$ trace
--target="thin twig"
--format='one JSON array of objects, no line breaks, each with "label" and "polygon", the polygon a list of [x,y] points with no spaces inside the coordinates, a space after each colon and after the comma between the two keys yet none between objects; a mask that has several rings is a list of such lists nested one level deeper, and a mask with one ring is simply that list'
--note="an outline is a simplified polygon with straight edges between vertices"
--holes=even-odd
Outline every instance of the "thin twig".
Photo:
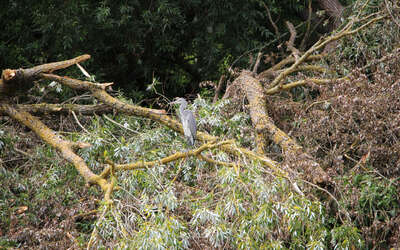
[{"label": "thin twig", "polygon": [[84,132],[85,130],[85,133],[90,134],[88,130],[85,129],[78,119],[74,111],[71,111],[71,112],[75,119],[77,123],[81,128]]},{"label": "thin twig", "polygon": [[310,0],[308,2],[308,14],[306,31],[300,45],[300,50],[304,50],[305,46],[305,44],[307,40],[310,35],[311,24],[312,10],[312,1]]},{"label": "thin twig", "polygon": [[258,69],[261,58],[263,54],[260,52],[262,51],[258,52],[257,58],[254,66],[252,72],[256,74]]},{"label": "thin twig", "polygon": [[140,134],[138,132],[131,129],[127,127],[126,127],[119,123],[113,120],[106,115],[104,113],[103,116],[105,118],[109,121],[118,126],[131,132],[136,134]]},{"label": "thin twig", "polygon": [[24,151],[21,150],[15,147],[14,148],[15,151],[24,155],[30,159],[31,157],[32,159],[32,155],[29,154]]},{"label": "thin twig", "polygon": [[[341,208],[349,222],[351,221],[351,218],[347,210],[341,206],[337,199],[327,190],[319,186],[307,181],[303,179],[300,180],[310,185],[311,186],[316,188],[328,194],[336,203],[339,208]],[[342,222],[344,222],[340,215],[340,212],[339,215],[340,219],[341,217]]]},{"label": "thin twig", "polygon": [[93,243],[97,242],[98,241],[94,238],[97,238],[98,232],[98,228],[99,228],[102,221],[103,220],[104,220],[106,212],[108,211],[110,206],[109,205],[105,205],[104,204],[102,213],[98,220],[96,222],[94,226],[94,228],[92,232],[87,246],[87,250],[91,249]]},{"label": "thin twig", "polygon": [[269,9],[267,5],[263,2],[263,4],[267,12],[268,18],[275,31],[276,36],[280,36],[280,33],[278,28],[274,21],[273,22],[272,17]]},{"label": "thin twig", "polygon": [[385,5],[388,12],[394,23],[400,28],[400,23],[396,20],[391,11],[388,5],[388,1],[386,0],[385,1]]},{"label": "thin twig", "polygon": [[213,103],[216,103],[219,97],[222,87],[223,83],[224,83],[226,78],[225,74],[222,74],[220,78],[217,86],[213,100]]},{"label": "thin twig", "polygon": [[296,48],[295,47],[294,42],[295,44],[295,39],[297,35],[296,29],[295,29],[293,24],[291,22],[287,21],[286,20],[286,24],[290,32],[290,37],[288,41],[286,42],[287,48],[288,50],[292,52],[293,56],[297,59],[296,60],[299,58],[299,54],[300,54],[299,50]]}]

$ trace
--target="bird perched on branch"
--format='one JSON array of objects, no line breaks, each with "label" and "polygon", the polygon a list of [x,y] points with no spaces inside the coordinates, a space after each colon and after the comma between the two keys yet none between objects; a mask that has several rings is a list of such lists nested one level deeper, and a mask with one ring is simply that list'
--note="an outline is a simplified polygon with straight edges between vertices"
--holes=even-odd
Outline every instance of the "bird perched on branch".
[{"label": "bird perched on branch", "polygon": [[190,146],[194,146],[195,141],[196,137],[197,128],[196,125],[196,121],[194,115],[192,111],[186,109],[188,104],[186,100],[183,98],[178,98],[174,101],[170,103],[173,104],[180,104],[178,115],[182,124],[184,132],[187,142]]}]

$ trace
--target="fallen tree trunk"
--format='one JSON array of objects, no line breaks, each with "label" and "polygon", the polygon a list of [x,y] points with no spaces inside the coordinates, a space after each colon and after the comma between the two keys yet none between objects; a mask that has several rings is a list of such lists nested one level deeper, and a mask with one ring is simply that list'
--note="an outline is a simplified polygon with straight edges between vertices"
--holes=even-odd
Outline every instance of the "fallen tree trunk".
[{"label": "fallen tree trunk", "polygon": [[2,75],[0,81],[0,98],[3,96],[11,96],[20,91],[31,87],[34,81],[40,78],[40,73],[49,73],[61,69],[66,68],[70,66],[89,59],[91,55],[82,55],[72,59],[63,61],[45,64],[26,69],[6,69],[2,71]]},{"label": "fallen tree trunk", "polygon": [[[68,114],[72,112],[72,111],[82,115],[87,115],[100,114],[109,113],[113,112],[113,108],[105,104],[89,105],[67,104],[54,104],[42,103],[40,104],[18,104],[13,106],[18,110],[27,112],[35,114],[44,114],[57,113]],[[0,109],[0,115],[8,115],[7,113]]]},{"label": "fallen tree trunk", "polygon": [[[299,70],[315,70],[320,71],[325,69],[314,65],[300,66],[304,62],[323,58],[327,54],[315,55],[312,54],[323,48],[328,44],[332,42],[353,34],[374,23],[385,18],[385,15],[379,16],[375,16],[371,15],[369,19],[352,20],[340,30],[328,37],[322,39],[317,42],[309,49],[300,56],[300,55],[291,55],[274,66],[258,75],[253,75],[253,73],[248,71],[243,71],[229,87],[223,97],[235,97],[240,91],[244,92],[249,103],[250,114],[256,133],[257,150],[259,154],[263,154],[265,141],[264,133],[268,133],[272,141],[281,146],[287,164],[290,170],[296,167],[302,169],[306,179],[316,184],[318,184],[330,182],[330,178],[313,157],[306,153],[302,147],[293,139],[289,137],[286,133],[279,129],[269,117],[267,112],[266,101],[266,95],[274,94],[284,90],[288,90],[296,86],[304,85],[309,82],[320,84],[326,84],[346,77],[335,79],[326,79],[312,78],[289,83],[283,83],[290,74]],[[297,50],[293,47],[294,31],[292,26],[291,34],[292,33],[290,45],[291,49],[296,54]],[[265,78],[270,78],[266,82],[267,87],[263,87],[259,79],[265,80]],[[365,23],[355,28],[356,21]],[[282,70],[279,69],[292,62],[290,66]]]},{"label": "fallen tree trunk", "polygon": [[250,115],[256,132],[257,153],[262,155],[264,151],[263,149],[266,139],[264,134],[268,134],[272,141],[280,146],[283,150],[283,154],[288,161],[292,163],[290,168],[296,167],[302,170],[304,174],[304,178],[316,184],[328,183],[330,180],[328,175],[314,159],[304,151],[303,147],[298,144],[295,140],[291,138],[274,124],[273,120],[268,116],[266,104],[266,95],[264,94],[264,90],[259,80],[253,77],[249,71],[242,71],[241,75],[235,80],[241,86],[246,94],[249,104]]}]

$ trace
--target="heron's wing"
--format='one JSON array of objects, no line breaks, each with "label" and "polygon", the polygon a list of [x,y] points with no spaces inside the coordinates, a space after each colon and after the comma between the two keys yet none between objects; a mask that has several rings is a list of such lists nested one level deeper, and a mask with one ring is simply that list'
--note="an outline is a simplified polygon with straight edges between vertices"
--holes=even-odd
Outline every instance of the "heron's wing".
[{"label": "heron's wing", "polygon": [[183,116],[185,117],[186,123],[187,126],[193,136],[193,138],[196,138],[197,127],[196,124],[196,120],[192,111],[188,110],[185,110]]},{"label": "heron's wing", "polygon": [[193,114],[190,110],[184,110],[181,114],[181,120],[184,131],[185,136],[187,139],[189,144],[193,146],[196,138],[196,130],[197,132],[196,122],[195,118]]}]

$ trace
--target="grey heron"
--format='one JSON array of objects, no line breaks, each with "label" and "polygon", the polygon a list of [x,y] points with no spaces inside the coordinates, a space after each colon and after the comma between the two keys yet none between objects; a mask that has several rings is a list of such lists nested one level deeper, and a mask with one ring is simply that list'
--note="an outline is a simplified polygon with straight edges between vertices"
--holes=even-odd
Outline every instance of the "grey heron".
[{"label": "grey heron", "polygon": [[195,141],[196,137],[196,130],[197,132],[196,121],[194,115],[192,111],[186,109],[187,107],[187,101],[183,98],[178,98],[174,101],[170,103],[173,104],[180,104],[179,111],[178,115],[183,127],[185,137],[186,137],[187,142],[190,146],[194,146]]}]

